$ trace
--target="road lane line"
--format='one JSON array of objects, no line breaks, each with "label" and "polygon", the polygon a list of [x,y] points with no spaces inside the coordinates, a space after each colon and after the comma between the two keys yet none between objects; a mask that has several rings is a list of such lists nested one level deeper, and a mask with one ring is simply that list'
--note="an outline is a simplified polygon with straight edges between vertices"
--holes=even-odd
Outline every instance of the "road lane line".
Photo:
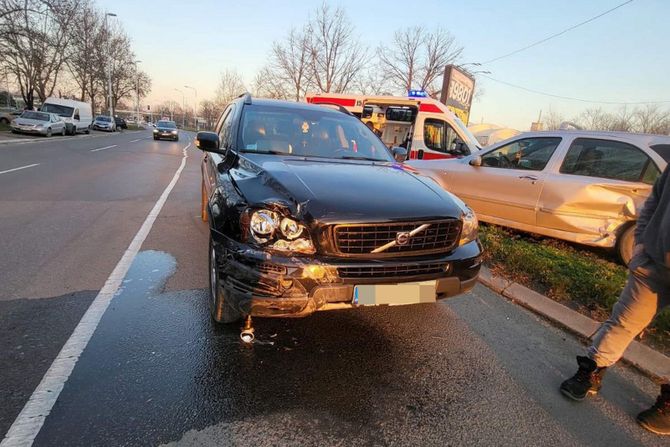
[{"label": "road lane line", "polygon": [[138,139],[130,141],[130,143],[132,143],[137,142],[143,140],[141,139]]},{"label": "road lane line", "polygon": [[34,164],[33,164],[15,168],[3,171],[0,171],[0,174],[3,174],[21,170],[37,166],[40,164],[38,163]]},{"label": "road lane line", "polygon": [[91,150],[91,152],[95,152],[104,150],[113,148],[119,146],[117,145],[109,145],[111,146],[106,146],[104,147]]},{"label": "road lane line", "polygon": [[176,184],[185,166],[188,155],[186,150],[191,146],[190,142],[183,150],[183,158],[171,181],[164,190],[102,288],[83,316],[71,335],[64,345],[37,387],[34,391],[2,441],[0,447],[31,446],[50,412],[65,384],[72,372],[78,359],[90,340],[108,306],[122,284],[122,282],[173,188]]}]

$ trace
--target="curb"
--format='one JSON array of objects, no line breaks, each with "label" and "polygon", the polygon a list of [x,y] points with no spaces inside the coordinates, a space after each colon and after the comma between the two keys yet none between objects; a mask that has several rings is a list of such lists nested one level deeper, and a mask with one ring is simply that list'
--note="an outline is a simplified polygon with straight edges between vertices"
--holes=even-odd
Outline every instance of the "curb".
[{"label": "curb", "polygon": [[[513,302],[522,306],[540,315],[565,328],[571,332],[590,341],[601,323],[579,313],[547,297],[519,284],[494,275],[487,267],[482,267],[479,277],[479,282]],[[670,377],[670,358],[637,341],[633,341],[623,355],[622,359],[631,364],[646,374],[656,379],[666,378]]]}]

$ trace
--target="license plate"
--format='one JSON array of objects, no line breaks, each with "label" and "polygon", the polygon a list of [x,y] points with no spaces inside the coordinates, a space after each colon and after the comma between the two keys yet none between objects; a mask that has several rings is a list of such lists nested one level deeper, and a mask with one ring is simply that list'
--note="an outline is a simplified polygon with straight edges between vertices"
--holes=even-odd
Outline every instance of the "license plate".
[{"label": "license plate", "polygon": [[395,284],[371,285],[354,285],[353,303],[362,306],[391,305],[402,305],[424,303],[431,303],[436,301],[436,280],[429,281]]}]

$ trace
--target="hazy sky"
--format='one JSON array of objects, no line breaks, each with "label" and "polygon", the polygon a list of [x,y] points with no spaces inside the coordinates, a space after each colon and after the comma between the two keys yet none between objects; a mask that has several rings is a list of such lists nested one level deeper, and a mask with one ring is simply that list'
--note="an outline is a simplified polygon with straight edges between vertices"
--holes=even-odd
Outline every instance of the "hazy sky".
[{"label": "hazy sky", "polygon": [[[153,78],[153,90],[147,102],[155,104],[167,99],[183,100],[176,87],[185,91],[187,104],[193,105],[193,92],[182,88],[186,84],[197,88],[199,101],[214,95],[219,74],[225,68],[236,68],[250,85],[256,71],[264,65],[273,40],[281,39],[292,26],[301,27],[321,0],[182,1],[164,0],[157,2],[118,0],[99,5],[115,13],[132,39],[141,67]],[[637,0],[595,21],[534,48],[485,66],[493,78],[553,94],[594,100],[631,102],[670,100],[670,79],[669,34],[670,0]],[[450,31],[465,49],[461,63],[485,61],[517,49],[616,6],[625,0],[496,0],[442,1],[438,0],[384,1],[339,0],[329,2],[345,9],[364,43],[373,49],[380,43],[391,38],[394,31],[400,27],[419,25],[429,29],[441,26]],[[477,83],[484,93],[473,106],[471,122],[490,122],[526,130],[542,109],[545,113],[551,109],[572,117],[586,108],[600,105],[552,98],[522,91],[481,77]],[[605,109],[614,110],[621,106],[601,105]]]}]

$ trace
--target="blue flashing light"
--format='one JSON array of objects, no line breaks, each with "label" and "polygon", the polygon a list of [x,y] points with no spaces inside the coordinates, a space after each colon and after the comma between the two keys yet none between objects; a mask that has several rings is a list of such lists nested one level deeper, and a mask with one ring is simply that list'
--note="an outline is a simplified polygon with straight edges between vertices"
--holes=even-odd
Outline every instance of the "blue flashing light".
[{"label": "blue flashing light", "polygon": [[408,91],[408,97],[421,98],[426,98],[429,96],[426,91],[419,89],[412,89]]}]

